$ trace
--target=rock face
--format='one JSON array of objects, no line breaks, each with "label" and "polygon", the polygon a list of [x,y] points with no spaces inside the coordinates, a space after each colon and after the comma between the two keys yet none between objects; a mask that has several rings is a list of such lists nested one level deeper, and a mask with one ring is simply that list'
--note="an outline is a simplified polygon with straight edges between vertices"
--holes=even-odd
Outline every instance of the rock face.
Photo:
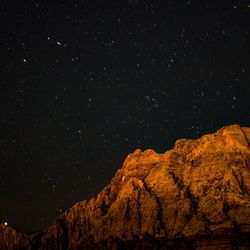
[{"label": "rock face", "polygon": [[14,249],[16,245],[18,245],[21,239],[22,235],[10,227],[6,226],[8,225],[4,223],[1,224],[0,225],[0,249],[5,250],[10,249]]},{"label": "rock face", "polygon": [[206,135],[196,140],[178,140],[173,149],[163,154],[158,154],[152,150],[142,151],[138,149],[127,157],[121,169],[119,169],[109,185],[100,192],[97,197],[87,201],[82,201],[76,204],[59,217],[48,230],[37,235],[25,236],[5,241],[9,249],[13,249],[17,243],[25,249],[179,249],[250,249],[250,132],[250,128],[243,128],[237,125],[233,125],[221,129],[213,134]]}]

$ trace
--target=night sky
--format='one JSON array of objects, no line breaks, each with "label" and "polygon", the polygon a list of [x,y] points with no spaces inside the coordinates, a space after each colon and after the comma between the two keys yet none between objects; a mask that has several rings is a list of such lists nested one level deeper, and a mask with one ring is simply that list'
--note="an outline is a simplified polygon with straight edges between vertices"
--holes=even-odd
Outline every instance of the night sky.
[{"label": "night sky", "polygon": [[46,228],[61,213],[78,201],[95,196],[111,179],[122,163],[127,154],[138,148],[145,149],[152,148],[161,154],[172,147],[176,139],[183,138],[196,138],[203,134],[213,132],[223,126],[236,123],[250,127],[250,1],[178,1],[158,0],[100,1],[92,0],[46,1],[32,0],[20,1],[2,0],[0,6],[1,16],[0,59],[0,222],[6,221],[13,227],[23,231],[28,231]]}]

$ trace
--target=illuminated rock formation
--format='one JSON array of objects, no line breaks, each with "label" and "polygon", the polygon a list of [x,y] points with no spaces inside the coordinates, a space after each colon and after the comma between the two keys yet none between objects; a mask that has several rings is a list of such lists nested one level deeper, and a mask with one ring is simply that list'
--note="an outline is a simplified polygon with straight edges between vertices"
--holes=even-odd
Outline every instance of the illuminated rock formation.
[{"label": "illuminated rock formation", "polygon": [[16,245],[18,245],[22,236],[20,236],[22,235],[10,227],[8,226],[6,222],[2,223],[0,223],[0,248],[1,250],[14,249]]},{"label": "illuminated rock formation", "polygon": [[50,228],[34,240],[31,236],[21,242],[28,249],[32,244],[41,249],[109,249],[137,249],[141,248],[150,249],[210,249],[249,249],[250,242],[248,239],[250,231],[250,128],[243,128],[237,125],[233,125],[221,129],[213,134],[206,135],[196,140],[178,140],[173,149],[163,154],[158,154],[152,150],[142,151],[138,149],[127,157],[121,169],[119,169],[109,185],[100,192],[97,197],[87,201],[81,201],[69,209],[56,220]]}]

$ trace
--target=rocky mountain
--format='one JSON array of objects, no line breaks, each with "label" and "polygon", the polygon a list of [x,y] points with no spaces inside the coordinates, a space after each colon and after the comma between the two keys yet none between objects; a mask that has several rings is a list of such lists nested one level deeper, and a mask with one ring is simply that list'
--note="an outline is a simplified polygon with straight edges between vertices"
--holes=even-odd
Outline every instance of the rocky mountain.
[{"label": "rocky mountain", "polygon": [[250,249],[250,128],[241,127],[237,125],[232,125],[221,129],[213,134],[205,135],[196,140],[190,140],[182,139],[177,141],[173,149],[163,154],[158,154],[150,149],[143,152],[139,149],[128,156],[109,184],[95,198],[77,203],[58,218],[46,231],[30,235],[21,235],[13,230],[6,226],[0,227],[0,249],[7,249],[130,249],[246,249]]},{"label": "rocky mountain", "polygon": [[17,245],[19,244],[21,236],[22,235],[10,227],[7,226],[7,223],[3,223],[1,224],[0,225],[0,249],[4,250],[7,249],[12,249]]}]

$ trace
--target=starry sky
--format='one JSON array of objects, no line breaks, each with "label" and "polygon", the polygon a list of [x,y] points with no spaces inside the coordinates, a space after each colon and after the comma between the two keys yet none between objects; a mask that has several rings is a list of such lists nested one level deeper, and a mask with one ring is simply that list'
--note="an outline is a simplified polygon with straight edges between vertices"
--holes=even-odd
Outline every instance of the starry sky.
[{"label": "starry sky", "polygon": [[1,15],[0,60],[0,222],[6,221],[13,227],[24,232],[46,228],[61,213],[78,201],[95,196],[110,180],[122,163],[127,154],[138,148],[145,149],[152,148],[161,154],[172,147],[177,138],[196,138],[203,134],[213,132],[223,126],[236,123],[250,127],[250,1],[202,1],[138,0],[114,1],[88,0],[50,1],[34,0],[18,1],[2,0],[0,7]]}]

